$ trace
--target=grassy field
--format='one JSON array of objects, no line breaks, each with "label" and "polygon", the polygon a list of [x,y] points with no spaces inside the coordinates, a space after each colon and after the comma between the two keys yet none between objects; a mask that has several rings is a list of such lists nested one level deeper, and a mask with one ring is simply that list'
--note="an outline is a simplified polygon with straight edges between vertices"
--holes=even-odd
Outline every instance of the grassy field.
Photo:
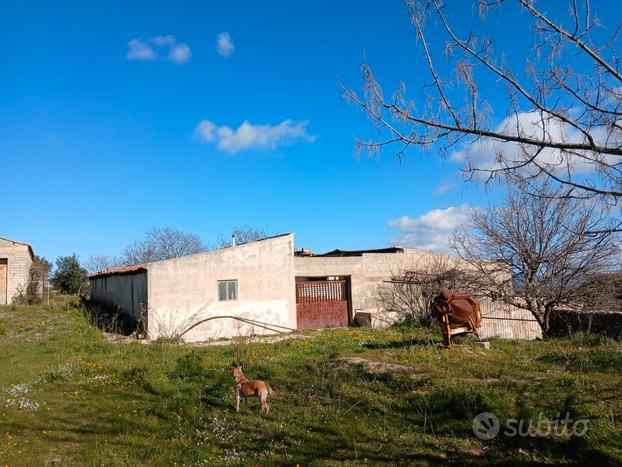
[{"label": "grassy field", "polygon": [[[538,342],[512,342],[493,340],[488,351],[468,338],[459,339],[450,350],[441,350],[438,330],[414,327],[381,331],[348,329],[309,333],[307,338],[253,345],[243,341],[231,346],[195,347],[156,343],[150,345],[110,343],[89,322],[73,300],[63,300],[48,306],[12,306],[0,308],[0,465],[243,465],[376,464],[591,463],[595,465],[617,465],[622,462],[622,344],[589,336]],[[504,424],[508,419],[535,420],[569,413],[571,418],[589,420],[586,436],[572,437],[565,433],[509,437],[502,434],[490,441],[480,441],[472,432],[472,417],[483,411],[495,413]],[[268,380],[281,396],[271,401],[272,411],[268,416],[259,413],[255,398],[239,414],[234,411],[233,383],[229,373],[233,361],[241,362],[248,377]],[[412,366],[413,374],[372,374],[336,361],[348,356]]]}]

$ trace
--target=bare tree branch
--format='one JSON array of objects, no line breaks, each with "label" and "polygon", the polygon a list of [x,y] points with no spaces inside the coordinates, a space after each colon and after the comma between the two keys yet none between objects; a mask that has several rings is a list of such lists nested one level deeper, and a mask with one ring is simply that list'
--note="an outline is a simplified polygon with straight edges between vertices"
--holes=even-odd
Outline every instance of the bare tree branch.
[{"label": "bare tree branch", "polygon": [[186,233],[174,228],[153,228],[147,231],[146,239],[140,241],[136,241],[127,246],[124,251],[123,263],[127,265],[141,264],[188,255],[208,250],[206,246],[198,235]]},{"label": "bare tree branch", "polygon": [[[381,86],[367,61],[361,65],[365,91],[362,98],[340,82],[346,98],[364,110],[379,131],[379,138],[370,141],[358,140],[357,145],[375,153],[382,147],[396,145],[398,155],[404,158],[408,149],[418,147],[444,155],[457,149],[464,155],[467,179],[475,180],[492,180],[509,175],[518,180],[546,178],[555,184],[574,189],[577,196],[606,198],[614,203],[622,194],[622,76],[618,70],[617,38],[622,25],[616,24],[610,37],[603,45],[595,45],[593,30],[597,24],[587,0],[580,7],[577,0],[569,0],[568,16],[572,26],[569,30],[563,27],[563,18],[550,16],[537,8],[534,0],[474,0],[481,10],[480,21],[485,22],[485,12],[498,8],[503,19],[513,17],[514,11],[502,14],[513,5],[518,5],[526,22],[532,26],[535,36],[525,28],[527,41],[537,40],[525,58],[525,70],[520,72],[513,60],[506,59],[506,51],[495,50],[493,38],[477,34],[472,26],[466,33],[460,33],[455,22],[441,0],[406,0],[424,63],[432,80],[422,86],[422,101],[407,96],[405,83],[401,83],[391,99],[385,98]],[[497,125],[491,125],[485,101],[486,94],[498,93],[497,85],[503,86],[507,95],[507,118]],[[443,35],[446,39],[445,52],[454,70],[444,75],[436,65],[435,54],[430,39],[438,40]],[[483,161],[478,158],[476,148],[483,148],[495,161]],[[492,77],[497,84],[482,87],[482,79]],[[456,106],[458,93],[464,93],[464,103]]]}]

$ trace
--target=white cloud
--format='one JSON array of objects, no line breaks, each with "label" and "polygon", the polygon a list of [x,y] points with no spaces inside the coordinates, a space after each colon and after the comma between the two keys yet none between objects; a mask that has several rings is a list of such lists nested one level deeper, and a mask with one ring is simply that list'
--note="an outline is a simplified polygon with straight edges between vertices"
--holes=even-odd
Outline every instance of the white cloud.
[{"label": "white cloud", "polygon": [[149,39],[149,41],[155,45],[160,47],[171,46],[175,44],[176,42],[175,37],[172,35],[161,35],[159,36],[155,36]]},{"label": "white cloud", "polygon": [[449,239],[452,233],[460,227],[464,226],[467,222],[472,209],[468,204],[463,204],[459,206],[452,206],[445,209],[435,209],[415,218],[406,215],[398,219],[389,221],[389,226],[398,230],[398,233],[393,240],[394,244],[402,246],[440,252],[449,252]]},{"label": "white cloud", "polygon": [[314,142],[316,137],[308,134],[306,129],[308,121],[296,122],[288,119],[276,125],[264,124],[253,125],[246,120],[235,130],[227,126],[218,126],[211,121],[205,119],[200,121],[195,130],[200,139],[206,142],[215,142],[218,148],[231,154],[250,149],[274,149],[278,146],[286,145],[298,141]]},{"label": "white cloud", "polygon": [[[483,138],[463,146],[460,150],[453,152],[450,156],[450,160],[465,164],[469,163],[474,168],[487,169],[501,168],[501,160],[513,166],[527,160],[536,155],[537,147]],[[549,142],[582,143],[586,141],[586,136],[577,129],[559,119],[551,118],[543,121],[539,113],[534,111],[519,113],[506,118],[498,125],[495,131],[515,136],[519,135],[527,138]],[[539,164],[551,171],[561,171],[579,174],[586,174],[598,168],[597,164],[582,157],[582,153],[569,154],[553,148],[544,148],[535,159]],[[590,134],[597,143],[609,146],[616,146],[622,142],[622,132],[611,133],[603,127],[597,127],[592,129]],[[601,156],[604,163],[611,158],[607,156]],[[526,166],[522,170],[533,169],[533,166]]]},{"label": "white cloud", "polygon": [[161,35],[151,37],[147,39],[137,38],[132,39],[128,44],[128,48],[127,59],[131,61],[143,61],[166,60],[179,64],[187,63],[191,57],[191,49],[186,43],[177,42],[173,35]]},{"label": "white cloud", "polygon": [[453,181],[449,179],[445,179],[435,188],[434,193],[437,195],[442,195],[453,189],[454,185]]},{"label": "white cloud", "polygon": [[151,45],[143,40],[138,38],[136,38],[131,40],[128,44],[128,48],[127,59],[131,61],[132,60],[147,61],[155,60],[157,56]]},{"label": "white cloud", "polygon": [[235,46],[229,33],[227,32],[222,32],[217,35],[216,46],[217,52],[222,56],[226,58],[232,54],[235,50]]},{"label": "white cloud", "polygon": [[185,63],[189,61],[191,57],[191,49],[185,44],[181,43],[174,46],[171,50],[169,54],[169,59],[177,64],[181,64]]}]

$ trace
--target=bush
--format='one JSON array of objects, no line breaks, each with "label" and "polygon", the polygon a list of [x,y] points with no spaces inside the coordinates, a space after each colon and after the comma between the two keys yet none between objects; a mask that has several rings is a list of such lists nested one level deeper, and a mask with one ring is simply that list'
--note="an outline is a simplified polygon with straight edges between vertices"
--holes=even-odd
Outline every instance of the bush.
[{"label": "bush", "polygon": [[87,272],[80,264],[77,255],[73,254],[72,256],[58,257],[56,261],[56,269],[52,277],[51,281],[55,289],[64,294],[78,294],[83,286],[85,286],[87,282],[86,277]]}]

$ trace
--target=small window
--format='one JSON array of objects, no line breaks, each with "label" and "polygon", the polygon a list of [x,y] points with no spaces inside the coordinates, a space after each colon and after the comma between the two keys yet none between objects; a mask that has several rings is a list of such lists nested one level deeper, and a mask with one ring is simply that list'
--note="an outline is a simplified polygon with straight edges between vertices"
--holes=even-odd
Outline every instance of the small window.
[{"label": "small window", "polygon": [[222,281],[218,281],[218,291],[219,301],[237,300],[238,293],[237,292],[237,280],[226,280]]}]

